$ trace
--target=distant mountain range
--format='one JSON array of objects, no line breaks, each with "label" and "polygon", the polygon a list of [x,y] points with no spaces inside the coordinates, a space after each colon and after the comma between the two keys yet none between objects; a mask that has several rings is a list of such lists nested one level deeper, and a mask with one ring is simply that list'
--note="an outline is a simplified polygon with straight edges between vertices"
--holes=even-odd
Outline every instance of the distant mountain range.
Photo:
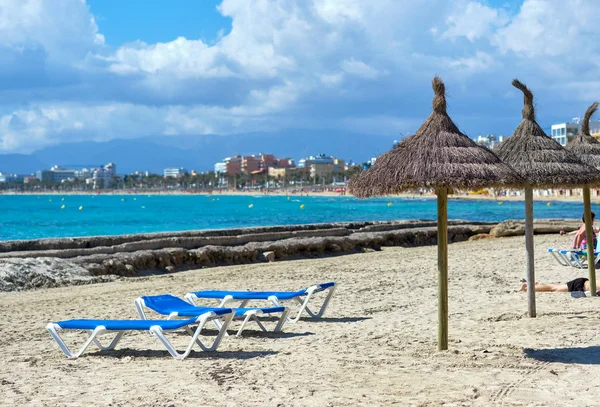
[{"label": "distant mountain range", "polygon": [[272,153],[279,157],[290,157],[296,160],[308,156],[322,153],[357,162],[363,162],[390,149],[394,141],[393,137],[322,131],[311,131],[292,130],[273,133],[251,133],[225,136],[219,135],[146,137],[137,139],[117,139],[105,142],[85,142],[61,144],[39,150],[29,155],[19,154],[10,154],[0,155],[0,172],[27,174],[56,165],[63,165],[69,167],[95,167],[111,162],[116,163],[118,173],[123,174],[141,171],[160,173],[166,167],[183,167],[189,170],[205,171],[213,169],[214,164],[226,157],[237,154],[246,155],[264,153]]}]

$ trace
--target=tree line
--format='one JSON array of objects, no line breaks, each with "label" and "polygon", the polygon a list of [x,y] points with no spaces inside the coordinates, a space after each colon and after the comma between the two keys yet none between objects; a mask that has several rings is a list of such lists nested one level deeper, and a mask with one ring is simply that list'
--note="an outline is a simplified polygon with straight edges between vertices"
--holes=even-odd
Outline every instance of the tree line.
[{"label": "tree line", "polygon": [[106,182],[102,179],[97,181],[96,185],[83,179],[70,179],[59,182],[43,181],[29,178],[27,182],[0,182],[0,191],[25,192],[72,192],[81,191],[85,192],[117,190],[140,191],[162,191],[173,190],[198,191],[260,189],[276,189],[302,187],[328,187],[347,180],[363,169],[357,166],[339,173],[316,174],[313,178],[307,170],[297,170],[291,171],[285,176],[272,177],[267,174],[224,174],[209,172],[194,174],[187,174],[177,177],[165,177],[159,174],[139,175],[135,174],[113,177]]}]

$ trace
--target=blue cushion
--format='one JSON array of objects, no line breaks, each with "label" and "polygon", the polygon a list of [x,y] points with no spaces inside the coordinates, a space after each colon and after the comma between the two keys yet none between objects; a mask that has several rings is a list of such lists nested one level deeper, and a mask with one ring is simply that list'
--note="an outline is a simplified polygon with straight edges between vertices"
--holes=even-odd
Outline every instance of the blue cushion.
[{"label": "blue cushion", "polygon": [[229,295],[238,300],[267,300],[269,297],[274,296],[281,300],[288,300],[305,294],[307,290],[301,290],[296,292],[274,292],[276,291],[269,292],[247,291],[202,291],[192,293],[197,296],[195,297],[202,298],[221,299]]},{"label": "blue cushion", "polygon": [[[197,307],[175,296],[168,294],[162,294],[164,295],[150,296],[145,296],[141,297],[144,301],[145,305],[156,312],[164,315],[168,315],[174,312],[181,316],[198,316],[206,312],[213,312],[219,315],[230,312],[228,308]],[[234,308],[235,314],[237,316],[243,316],[246,311],[253,310],[261,310],[264,314],[284,312],[285,307],[268,307],[266,308]]]},{"label": "blue cushion", "polygon": [[328,283],[324,283],[318,284],[319,287],[315,292],[323,291],[324,290],[335,285],[335,282],[326,282]]},{"label": "blue cushion", "polygon": [[[204,291],[192,292],[196,297],[201,298],[221,299],[229,295],[238,300],[266,300],[271,296],[275,296],[279,300],[289,300],[306,294],[306,288],[295,292],[267,291],[263,292],[255,291]],[[315,292],[322,291],[335,285],[335,282],[328,282],[326,283],[318,284],[318,288]]]},{"label": "blue cushion", "polygon": [[213,312],[219,315],[230,313],[229,308],[199,307],[193,305],[175,296],[168,294],[164,294],[162,295],[140,297],[144,300],[144,304],[149,308],[160,314],[167,315],[172,314],[170,313],[175,312],[180,316],[198,316],[206,312]]},{"label": "blue cushion", "polygon": [[131,330],[148,330],[153,326],[159,326],[165,330],[169,330],[178,329],[195,323],[196,318],[190,318],[192,319],[180,320],[112,320],[90,319],[77,319],[55,322],[59,326],[64,329],[71,329],[94,330],[99,326],[103,326],[108,330],[114,331]]}]

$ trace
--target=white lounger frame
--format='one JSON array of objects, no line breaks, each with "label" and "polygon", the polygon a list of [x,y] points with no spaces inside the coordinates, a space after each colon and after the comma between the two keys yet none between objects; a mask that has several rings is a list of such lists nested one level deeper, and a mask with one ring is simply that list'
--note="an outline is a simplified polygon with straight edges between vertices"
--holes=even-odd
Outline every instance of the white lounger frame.
[{"label": "white lounger frame", "polygon": [[[337,285],[334,285],[321,291],[329,291],[321,307],[318,312],[313,312],[307,305],[315,291],[319,289],[319,285],[308,287],[305,294],[294,298],[300,305],[298,312],[295,317],[287,317],[287,323],[294,323],[298,322],[303,312],[305,311],[313,318],[321,318],[325,312],[330,301],[335,292]],[[235,300],[232,295],[228,295],[221,299],[222,300],[216,299],[219,303],[218,307],[225,307],[228,302],[235,301],[241,301],[240,308],[245,308],[250,301],[261,301],[259,300]],[[199,299],[194,293],[187,293],[184,298],[192,304],[196,305],[195,301]],[[271,302],[274,306],[281,306],[279,299],[275,296],[271,296],[266,299]]]},{"label": "white lounger frame", "polygon": [[562,266],[569,267],[569,266],[578,267],[571,264],[571,259],[565,255],[566,254],[561,253],[562,249],[548,249],[548,252],[552,254],[552,255],[558,263]]},{"label": "white lounger frame", "polygon": [[[163,333],[183,329],[163,330],[160,326],[156,325],[150,327],[150,333],[159,339],[174,359],[182,360],[188,357],[195,342],[204,351],[215,351],[218,347],[234,314],[217,315],[211,311],[200,316],[196,319],[197,327],[194,331],[188,326],[183,327],[192,337],[185,351],[180,354]],[[93,343],[102,351],[109,350],[113,350],[124,334],[127,330],[108,330],[103,326],[99,326],[92,330],[90,336],[78,352],[73,353],[64,342],[59,333],[62,328],[57,323],[48,323],[47,329],[65,355],[69,358],[78,358]],[[209,347],[200,341],[199,336],[208,321],[217,321],[223,317],[223,323],[219,322],[221,327],[213,343]],[[103,346],[97,338],[99,335],[115,333],[117,334],[108,346]]]},{"label": "white lounger frame", "polygon": [[[587,263],[583,262],[579,254],[582,250],[572,249],[548,249],[548,250],[560,265],[567,267],[572,267],[582,269],[587,268]],[[596,265],[600,260],[600,252],[595,257],[594,261]]]},{"label": "white lounger frame", "polygon": [[[243,316],[237,317],[234,308],[233,319],[239,319],[243,318],[243,321],[236,334],[236,336],[240,336],[242,333],[246,325],[250,320],[254,320],[263,332],[268,332],[268,330],[258,318],[258,316],[264,314],[264,312],[258,309],[254,310],[249,310],[244,313]],[[287,322],[290,309],[287,307],[283,307],[285,308],[280,317],[276,326],[272,332],[281,332],[285,323]],[[141,319],[147,319],[144,309],[146,307],[143,298],[139,297],[134,300],[135,307]],[[190,318],[185,316],[181,316],[176,312],[171,312],[167,318],[168,320],[182,318]],[[217,318],[212,321],[218,330],[222,330],[222,323]],[[188,300],[189,303],[196,306],[193,302]],[[225,332],[224,336],[228,336],[227,332]]]}]

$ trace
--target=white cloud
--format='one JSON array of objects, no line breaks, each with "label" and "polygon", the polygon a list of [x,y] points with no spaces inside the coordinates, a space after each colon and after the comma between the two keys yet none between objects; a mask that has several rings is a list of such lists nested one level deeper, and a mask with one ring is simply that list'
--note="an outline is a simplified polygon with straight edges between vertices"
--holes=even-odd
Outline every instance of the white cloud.
[{"label": "white cloud", "polygon": [[345,72],[349,74],[358,76],[367,79],[376,79],[381,73],[375,69],[362,61],[351,58],[352,59],[342,61],[341,67]]},{"label": "white cloud", "polygon": [[[527,0],[523,4],[519,13],[508,25],[498,31],[495,42],[503,52],[511,51],[530,57],[550,57],[562,55],[593,55],[600,46],[597,40],[597,23],[600,18],[600,3],[592,0],[573,0],[569,1],[557,0]],[[566,59],[563,63],[570,63]]]},{"label": "white cloud", "polygon": [[74,63],[81,60],[91,51],[104,44],[104,37],[99,32],[95,21],[84,1],[58,0],[54,1],[34,0],[5,0],[0,5],[0,46],[17,50],[29,48],[41,48],[46,54],[49,60],[55,63]]},{"label": "white cloud", "polygon": [[319,77],[322,83],[326,85],[336,85],[340,84],[344,77],[344,74],[340,72],[341,73],[327,74],[321,74]]},{"label": "white cloud", "polygon": [[[149,44],[139,41],[114,48],[105,45],[101,31],[83,0],[4,0],[0,5],[0,152],[27,151],[61,142],[163,135],[219,133],[223,134],[299,127],[352,129],[369,133],[393,134],[421,122],[431,109],[429,81],[435,73],[446,79],[448,92],[477,117],[509,109],[519,98],[502,98],[510,87],[510,79],[521,76],[543,98],[546,92],[561,92],[561,109],[579,109],[580,100],[592,96],[584,90],[596,88],[600,73],[599,46],[594,27],[600,16],[600,3],[589,0],[524,0],[522,6],[508,11],[477,0],[427,0],[366,2],[361,0],[255,0],[249,8],[247,0],[223,0],[218,9],[232,21],[231,31],[210,44],[198,39],[181,37],[169,42]],[[478,127],[477,121],[469,121],[464,131],[471,133],[497,131]],[[559,111],[556,97],[541,105]],[[548,84],[560,82],[560,89]]]},{"label": "white cloud", "polygon": [[495,62],[493,57],[485,52],[477,51],[474,56],[454,59],[447,58],[442,62],[450,69],[457,70],[464,74],[472,74],[478,72],[487,70],[493,67]]},{"label": "white cloud", "polygon": [[183,78],[188,77],[226,77],[235,75],[219,58],[219,48],[207,46],[200,40],[190,40],[180,37],[171,42],[149,45],[140,42],[126,45],[118,49],[115,54],[107,58],[102,58],[110,63],[109,69],[113,72],[122,75],[143,73],[148,74],[167,74],[171,76]]},{"label": "white cloud", "polygon": [[447,30],[442,34],[442,38],[449,39],[454,39],[460,37],[466,37],[469,41],[473,42],[483,37],[487,37],[492,33],[495,28],[500,27],[506,24],[508,20],[506,13],[501,9],[494,9],[475,1],[470,1],[465,5],[460,3],[452,13],[446,18]]}]

